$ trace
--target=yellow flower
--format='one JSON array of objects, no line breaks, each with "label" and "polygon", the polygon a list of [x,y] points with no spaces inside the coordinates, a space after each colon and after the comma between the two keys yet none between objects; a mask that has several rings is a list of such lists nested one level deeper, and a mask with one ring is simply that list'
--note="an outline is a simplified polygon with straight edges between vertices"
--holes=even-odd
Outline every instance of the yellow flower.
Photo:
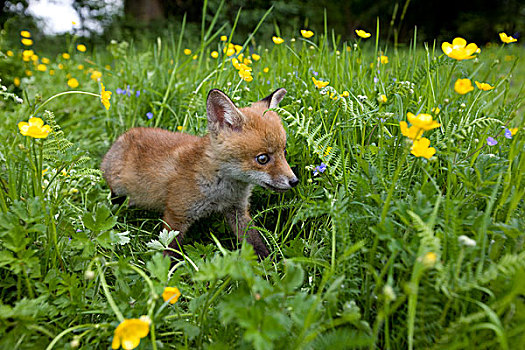
[{"label": "yellow flower", "polygon": [[70,59],[70,55],[68,53],[64,53],[63,52],[62,57],[67,60]]},{"label": "yellow flower", "polygon": [[20,85],[20,81],[21,82],[19,77],[15,77],[13,81],[14,85],[17,87],[21,86]]},{"label": "yellow flower", "polygon": [[233,47],[229,47],[231,48],[226,49],[226,55],[229,57],[235,54],[235,49]]},{"label": "yellow flower", "polygon": [[402,134],[412,140],[415,140],[421,137],[423,133],[422,129],[415,126],[408,127],[408,125],[405,121],[401,121],[400,124],[400,129]]},{"label": "yellow flower", "polygon": [[513,136],[518,132],[518,128],[517,127],[515,128],[509,128],[510,131],[512,136]]},{"label": "yellow flower", "polygon": [[90,77],[92,80],[97,81],[102,77],[102,73],[99,71],[95,70],[91,73]]},{"label": "yellow flower", "polygon": [[32,61],[37,61],[39,57],[37,56],[39,55],[32,55],[31,58]]},{"label": "yellow flower", "polygon": [[22,40],[21,38],[21,43],[26,46],[30,46],[33,45],[33,40],[25,38],[23,38]]},{"label": "yellow flower", "polygon": [[341,97],[349,97],[349,92],[345,90],[341,95]]},{"label": "yellow flower", "polygon": [[186,55],[189,55],[193,52],[189,49],[184,49],[183,53]]},{"label": "yellow flower", "polygon": [[33,138],[47,138],[51,130],[50,125],[44,125],[42,118],[31,117],[28,122],[19,122],[18,125],[20,132],[23,136],[29,136]]},{"label": "yellow flower", "polygon": [[6,53],[8,57],[13,57],[14,55],[13,51],[9,50],[6,52]]},{"label": "yellow flower", "polygon": [[500,38],[503,43],[510,43],[515,42],[518,40],[512,37],[513,36],[508,36],[506,33],[502,32],[500,33],[499,34]]},{"label": "yellow flower", "polygon": [[52,77],[55,73],[55,70],[51,69],[49,72],[49,73]]},{"label": "yellow flower", "polygon": [[365,39],[370,37],[371,35],[372,34],[365,32],[367,31],[361,30],[355,30],[356,34],[360,37]]},{"label": "yellow flower", "polygon": [[387,56],[381,55],[380,58],[380,63],[383,64],[387,64],[389,61]]},{"label": "yellow flower", "polygon": [[452,44],[445,42],[442,43],[442,49],[445,54],[450,57],[457,60],[461,60],[474,58],[473,54],[477,52],[478,46],[474,43],[467,44],[466,40],[462,38],[458,37],[453,40]]},{"label": "yellow flower", "polygon": [[[436,152],[435,148],[431,147],[429,147],[430,145],[430,140],[424,137],[421,138],[413,141],[413,145],[411,149],[411,152],[414,156],[419,157],[423,157],[427,159],[430,159]],[[435,262],[435,257],[434,260]]]},{"label": "yellow flower", "polygon": [[87,48],[86,47],[84,44],[78,44],[76,48],[77,48],[77,50],[81,52],[85,52]]},{"label": "yellow flower", "polygon": [[379,102],[384,103],[388,102],[387,101],[387,96],[383,94],[381,96],[380,94],[379,101]]},{"label": "yellow flower", "polygon": [[478,88],[479,89],[484,91],[488,91],[494,89],[494,87],[487,83],[481,83],[477,81],[475,81],[475,83]]},{"label": "yellow flower", "polygon": [[64,67],[64,65],[60,63],[58,66],[58,67],[61,71]]},{"label": "yellow flower", "polygon": [[109,65],[105,65],[105,69],[107,70],[111,70],[111,66]]},{"label": "yellow flower", "polygon": [[34,51],[32,50],[25,50],[22,52],[22,56],[24,57],[28,57],[29,58],[34,55]]},{"label": "yellow flower", "polygon": [[146,318],[142,317],[139,319],[126,319],[119,324],[115,330],[113,339],[111,347],[115,350],[120,348],[121,345],[123,349],[127,350],[136,348],[140,344],[140,339],[148,336],[150,323]]},{"label": "yellow flower", "polygon": [[333,149],[332,147],[328,146],[325,151],[324,153],[324,157],[327,157],[332,149]]},{"label": "yellow flower", "polygon": [[74,78],[70,78],[67,82],[68,86],[72,88],[76,88],[80,85],[79,84],[78,80]]},{"label": "yellow flower", "polygon": [[25,72],[26,76],[30,76],[29,77],[33,75],[32,71],[30,70],[26,70]]},{"label": "yellow flower", "polygon": [[316,77],[312,77],[312,81],[313,81],[315,85],[318,89],[326,87],[330,83],[327,81],[321,81],[314,78]]},{"label": "yellow flower", "polygon": [[220,37],[220,40],[224,42],[228,40],[227,36],[223,35]]},{"label": "yellow flower", "polygon": [[429,114],[419,114],[416,116],[412,113],[408,112],[407,115],[408,121],[414,126],[425,131],[428,131],[438,127],[442,125],[437,122],[438,121],[433,120],[433,117]]},{"label": "yellow flower", "polygon": [[198,57],[198,55],[195,55],[191,58],[194,60],[196,60]]},{"label": "yellow flower", "polygon": [[274,36],[273,35],[272,40],[276,45],[282,44],[284,41],[285,40],[281,38],[276,36]]},{"label": "yellow flower", "polygon": [[254,61],[259,61],[261,57],[260,55],[253,53],[251,56]]},{"label": "yellow flower", "polygon": [[25,38],[30,38],[31,36],[30,32],[26,30],[24,30],[20,32],[20,35]]},{"label": "yellow flower", "polygon": [[211,57],[215,59],[218,58],[219,55],[217,51],[212,51],[211,53]]},{"label": "yellow flower", "polygon": [[266,66],[263,70],[264,73],[268,73],[269,72],[269,68],[267,67]]},{"label": "yellow flower", "polygon": [[235,44],[234,46],[233,46],[237,54],[240,53],[241,49],[242,51],[243,46]]},{"label": "yellow flower", "polygon": [[46,65],[42,64],[38,64],[37,66],[37,70],[40,71],[45,72],[43,71],[47,71],[47,69]]},{"label": "yellow flower", "polygon": [[436,107],[432,109],[431,112],[435,113],[436,115],[439,114],[440,110],[440,108],[438,107]]},{"label": "yellow flower", "polygon": [[110,91],[106,91],[104,86],[101,81],[100,86],[101,84],[101,101],[104,106],[107,109],[105,110],[109,110],[110,106],[110,102],[109,101],[111,97],[112,92]]},{"label": "yellow flower", "polygon": [[83,70],[84,69],[84,65],[80,64],[76,67],[80,70]]},{"label": "yellow flower", "polygon": [[433,252],[428,252],[422,257],[421,261],[425,267],[430,268],[434,266],[437,260],[437,254]]},{"label": "yellow flower", "polygon": [[244,64],[247,65],[252,64],[252,63],[251,59],[247,58],[244,58],[243,61]]},{"label": "yellow flower", "polygon": [[50,63],[50,60],[49,59],[44,57],[44,59],[43,57],[41,61],[43,62],[41,63],[48,64]]},{"label": "yellow flower", "polygon": [[247,82],[251,82],[253,79],[253,78],[250,71],[242,69],[238,71],[239,76],[245,81]]},{"label": "yellow flower", "polygon": [[[185,128],[182,126],[177,126],[177,130],[180,131],[181,131]],[[171,287],[166,287],[169,288]],[[178,297],[177,298],[178,300]]]},{"label": "yellow flower", "polygon": [[313,36],[314,35],[313,31],[307,30],[301,30],[301,35],[305,38],[309,38]]},{"label": "yellow flower", "polygon": [[[165,302],[169,301],[170,304],[173,304],[177,302],[181,294],[181,293],[177,287],[165,287],[165,288],[162,294],[162,297]],[[181,130],[183,130],[182,126],[180,126],[176,129]]]},{"label": "yellow flower", "polygon": [[459,94],[463,95],[469,92],[474,90],[474,88],[471,82],[468,78],[464,78],[466,79],[459,79],[455,82],[454,86],[454,90]]}]

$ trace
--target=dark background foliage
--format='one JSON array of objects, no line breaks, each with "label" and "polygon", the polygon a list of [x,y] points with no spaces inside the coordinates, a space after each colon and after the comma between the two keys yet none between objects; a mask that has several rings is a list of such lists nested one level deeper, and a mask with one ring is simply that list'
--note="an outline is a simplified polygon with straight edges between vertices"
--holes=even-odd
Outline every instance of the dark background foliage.
[{"label": "dark background foliage", "polygon": [[[494,34],[502,30],[518,38],[523,30],[525,23],[525,3],[520,0],[506,0],[502,1],[482,0],[467,1],[447,0],[436,1],[420,0],[391,1],[387,0],[352,0],[262,1],[235,0],[226,2],[218,23],[233,24],[238,11],[242,9],[236,31],[240,36],[251,32],[266,10],[273,6],[272,12],[259,32],[259,38],[266,39],[277,32],[289,33],[293,30],[308,28],[318,32],[324,31],[324,14],[326,10],[327,29],[346,39],[354,37],[354,29],[363,28],[374,32],[379,19],[381,37],[391,41],[408,42],[413,36],[416,27],[418,40],[429,41],[436,39],[440,41],[459,35],[481,44],[499,39]],[[102,38],[122,39],[132,37],[139,31],[143,35],[145,27],[153,37],[167,28],[176,29],[185,13],[189,24],[199,25],[202,17],[203,1],[193,0],[123,0],[120,13],[109,18],[105,13],[106,2],[93,0],[75,0],[73,5],[81,19],[82,33],[90,33],[85,24],[87,19],[96,20],[104,30]],[[27,15],[27,8],[30,1],[10,1],[0,0],[0,24],[4,27],[8,21],[13,26],[23,26],[37,28],[32,18]],[[220,0],[209,0],[207,17],[211,19],[220,4]]]}]

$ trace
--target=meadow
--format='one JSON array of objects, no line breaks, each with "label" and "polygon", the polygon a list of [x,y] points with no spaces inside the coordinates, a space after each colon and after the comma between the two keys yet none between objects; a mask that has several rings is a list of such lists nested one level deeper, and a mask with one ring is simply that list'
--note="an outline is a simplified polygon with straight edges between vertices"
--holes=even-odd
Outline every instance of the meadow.
[{"label": "meadow", "polygon": [[[65,39],[60,53],[52,56],[29,32],[3,32],[0,42],[1,98],[0,191],[0,349],[136,348],[143,349],[326,349],[519,349],[525,347],[525,223],[523,178],[525,171],[523,100],[524,67],[518,63],[524,52],[520,43],[504,43],[496,32],[492,44],[473,47],[451,37],[448,44],[418,42],[416,33],[412,41],[399,48],[379,39],[379,25],[344,42],[326,26],[323,32],[276,33],[272,41],[258,39],[258,23],[248,38],[224,30],[214,18],[203,24],[199,36],[185,36],[185,27],[146,44],[115,40],[103,47],[90,47],[73,34]],[[118,136],[133,126],[161,127],[172,131],[202,135],[206,133],[206,95],[211,88],[222,89],[239,107],[257,101],[281,86],[288,91],[278,110],[288,135],[287,158],[301,182],[295,189],[281,195],[256,187],[251,199],[252,224],[261,231],[272,255],[259,263],[250,245],[240,244],[219,215],[193,225],[186,241],[185,260],[172,262],[161,253],[176,234],[162,229],[161,214],[110,203],[110,193],[98,167],[103,155]]]}]

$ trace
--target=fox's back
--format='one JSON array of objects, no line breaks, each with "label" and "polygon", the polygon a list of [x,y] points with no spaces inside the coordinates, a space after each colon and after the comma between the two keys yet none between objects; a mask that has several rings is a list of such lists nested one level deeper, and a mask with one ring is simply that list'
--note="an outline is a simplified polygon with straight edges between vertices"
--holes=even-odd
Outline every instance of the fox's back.
[{"label": "fox's back", "polygon": [[104,157],[101,166],[105,178],[114,194],[121,196],[129,196],[131,204],[150,209],[163,210],[165,204],[166,188],[171,177],[184,167],[184,159],[193,154],[194,159],[198,158],[197,154],[202,137],[181,133],[176,133],[157,128],[133,128],[119,137]]}]

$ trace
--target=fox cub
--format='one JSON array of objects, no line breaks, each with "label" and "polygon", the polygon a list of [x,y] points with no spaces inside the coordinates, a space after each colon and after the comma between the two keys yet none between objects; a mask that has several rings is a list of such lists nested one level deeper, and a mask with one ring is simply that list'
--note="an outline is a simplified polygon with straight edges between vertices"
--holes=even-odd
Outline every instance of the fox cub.
[{"label": "fox cub", "polygon": [[[287,92],[282,87],[265,98],[245,108],[237,108],[227,95],[218,89],[210,90],[207,99],[208,135],[201,137],[154,128],[133,128],[119,137],[104,157],[100,167],[114,196],[128,196],[130,205],[152,210],[162,211],[165,228],[179,231],[178,238],[171,243],[171,248],[178,250],[182,243],[186,231],[193,222],[214,212],[224,213],[229,224],[240,240],[246,238],[261,260],[270,254],[258,231],[248,228],[251,218],[248,211],[249,199],[254,184],[279,192],[285,191],[297,185],[299,181],[291,169],[285,158],[286,135],[279,116],[268,108],[275,108]],[[171,255],[177,255],[167,251]]]}]

